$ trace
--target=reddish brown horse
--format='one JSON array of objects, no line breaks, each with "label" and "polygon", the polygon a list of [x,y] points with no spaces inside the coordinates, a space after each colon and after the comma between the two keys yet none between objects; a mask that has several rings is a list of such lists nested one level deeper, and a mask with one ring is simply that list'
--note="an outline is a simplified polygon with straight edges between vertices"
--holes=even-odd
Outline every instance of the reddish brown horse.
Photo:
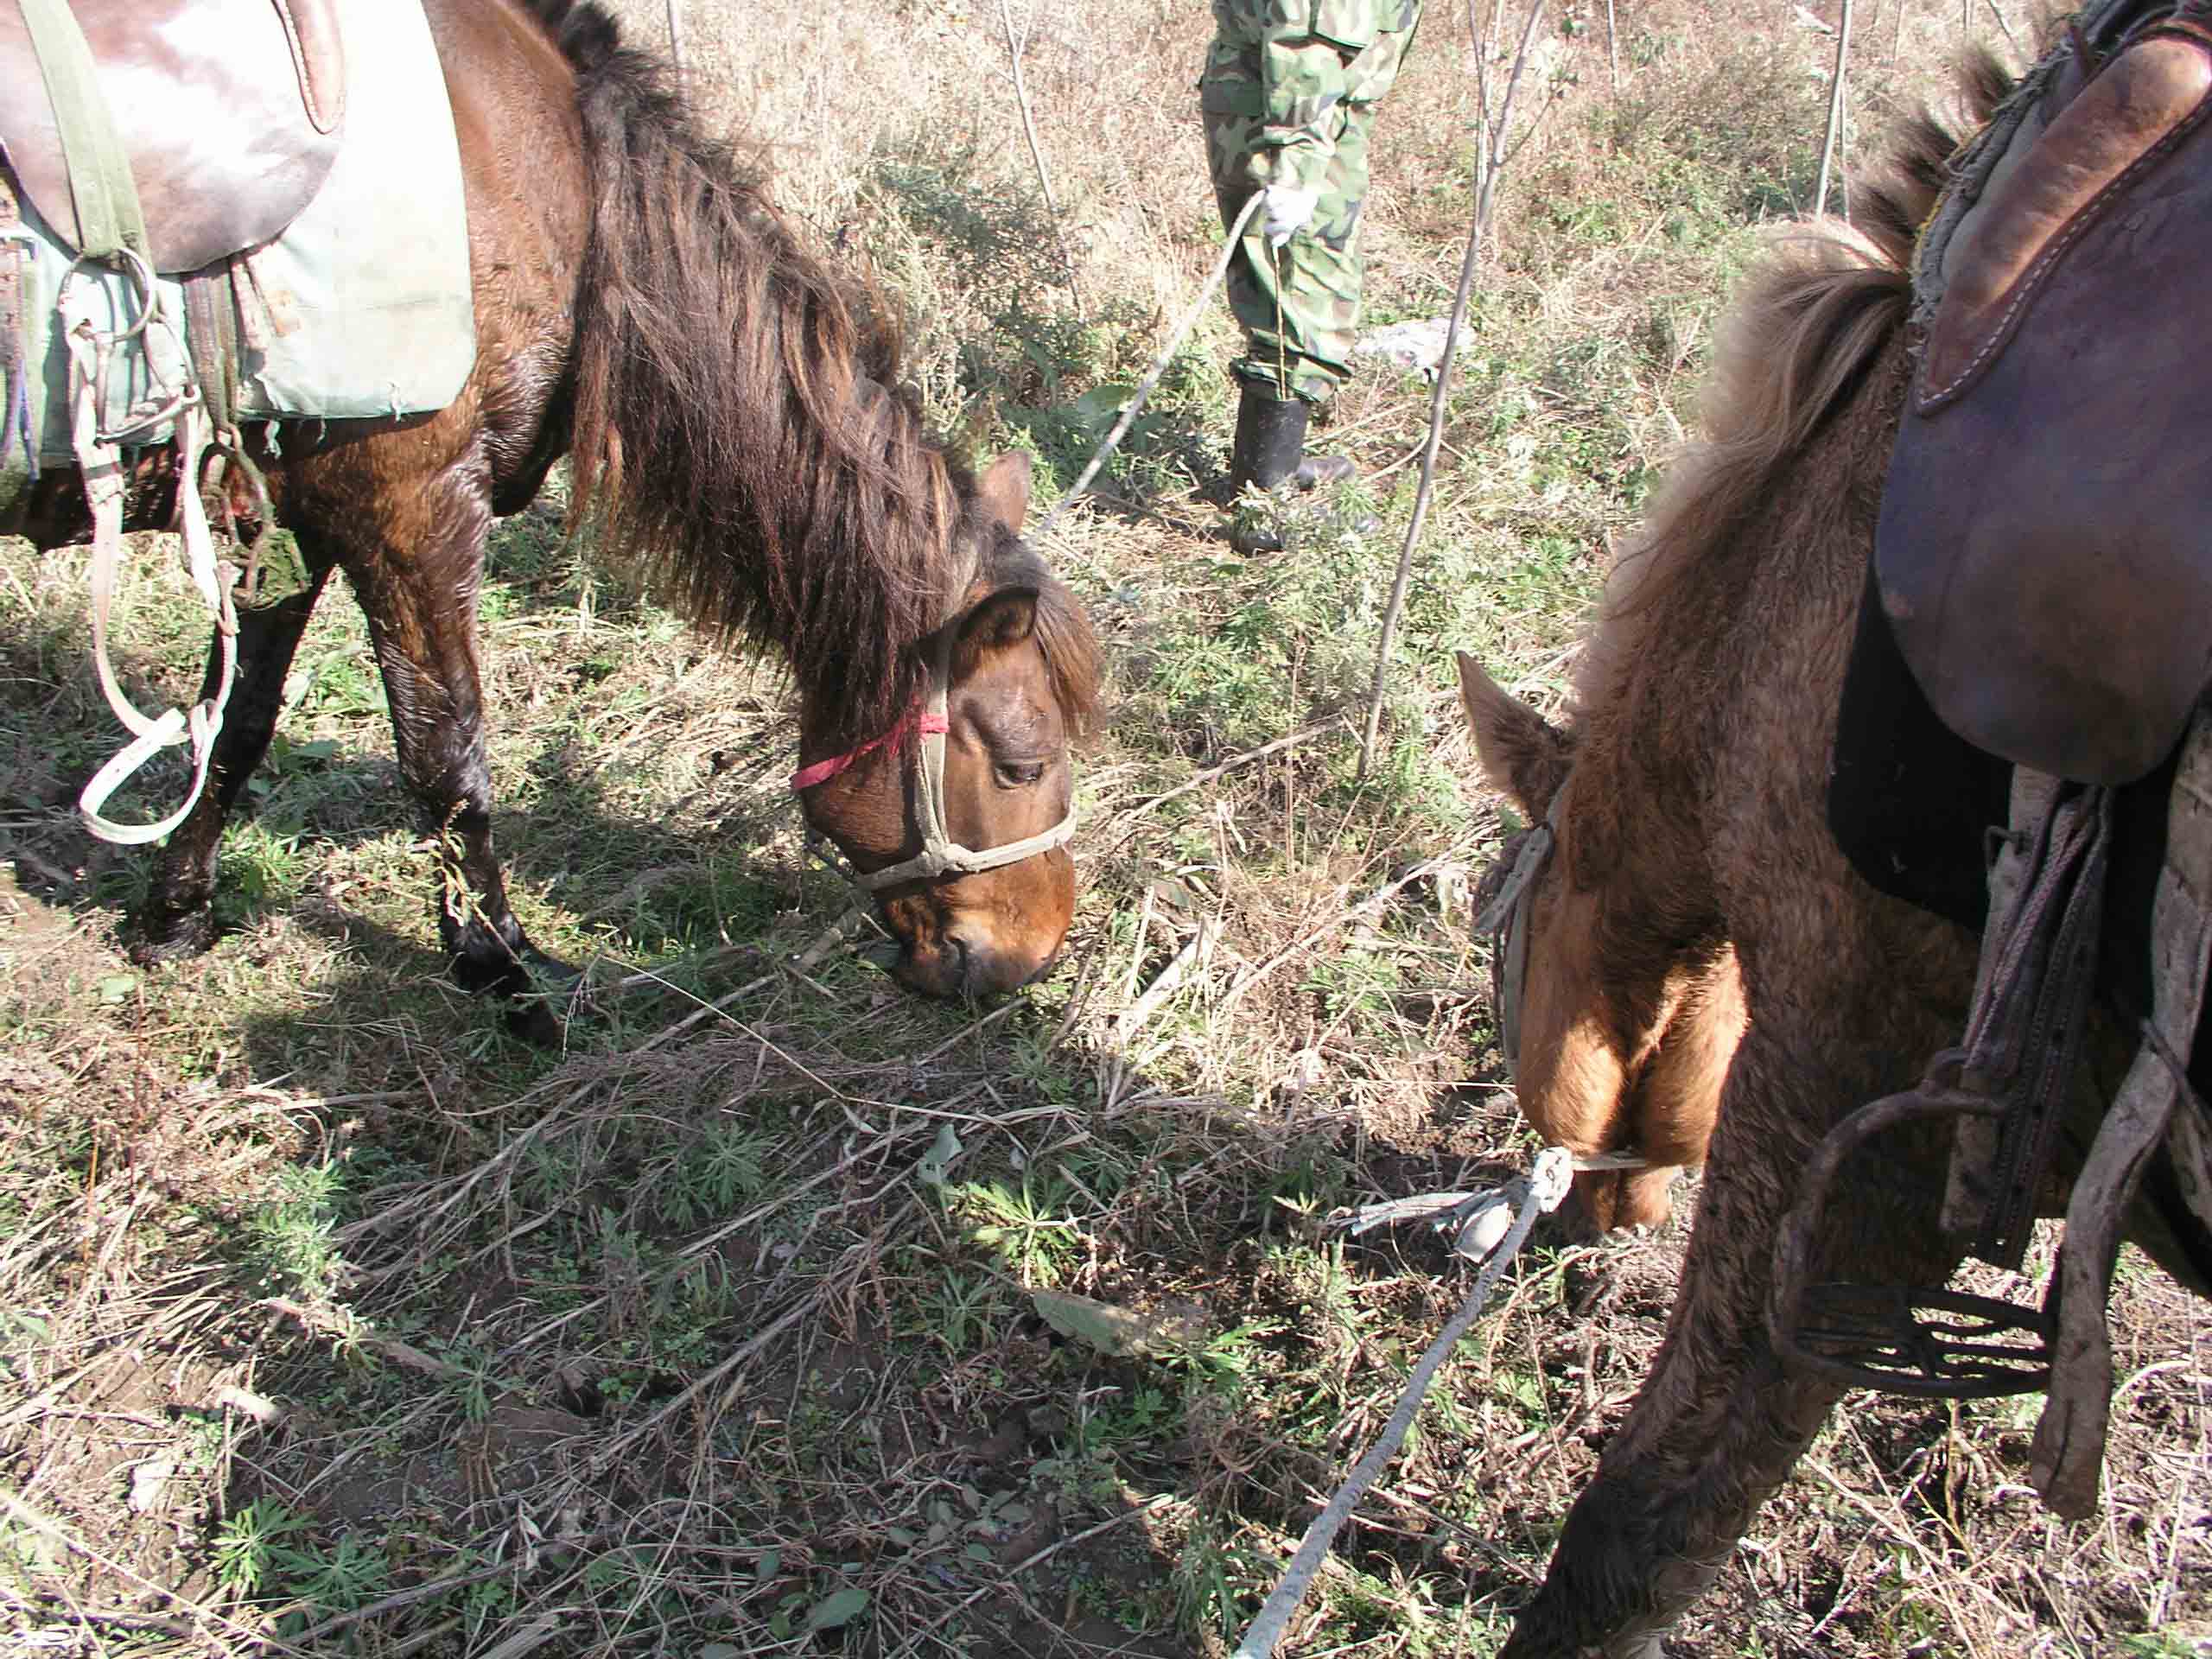
[{"label": "reddish brown horse", "polygon": [[[294,531],[311,580],[297,597],[241,614],[237,685],[201,802],[168,841],[143,921],[146,952],[162,957],[207,946],[220,828],[270,743],[288,668],[322,583],[342,568],[364,609],[389,698],[403,777],[448,860],[440,926],[457,978],[474,989],[523,990],[534,953],[511,911],[493,851],[474,606],[492,519],[525,506],[563,453],[573,458],[576,510],[614,547],[658,564],[690,617],[710,631],[779,648],[797,682],[802,760],[852,760],[803,796],[807,819],[868,873],[918,855],[927,820],[910,753],[934,666],[948,679],[939,840],[988,850],[1051,831],[1070,811],[1070,741],[1095,705],[1097,650],[1081,607],[1018,537],[1027,503],[1027,463],[1010,455],[976,477],[931,439],[900,375],[896,336],[868,293],[810,253],[726,148],[706,140],[655,64],[621,46],[605,12],[564,0],[428,0],[426,9],[451,96],[464,173],[478,344],[475,367],[453,405],[423,418],[295,424],[261,452],[275,520]],[[995,993],[1033,979],[1056,953],[1073,912],[1073,864],[1059,846],[987,871],[897,880],[876,890],[907,984],[938,995]],[[80,481],[52,470],[1,528],[55,546],[90,533]],[[135,478],[130,522],[157,529],[169,521],[175,481],[149,461]]]},{"label": "reddish brown horse", "polygon": [[[1668,1335],[1631,1410],[1569,1516],[1543,1587],[1517,1623],[1510,1656],[1657,1655],[1662,1633],[1726,1563],[1759,1503],[1783,1481],[1843,1390],[1783,1365],[1768,1329],[1775,1241],[1815,1147],[1847,1114],[1914,1082],[1930,1055],[1958,1040],[1975,976],[1976,944],[1967,930],[1878,893],[1846,864],[1826,814],[1834,733],[1884,481],[1908,385],[1906,262],[1955,144],[1926,122],[1910,132],[1902,181],[1861,199],[1860,236],[1840,232],[1784,248],[1752,283],[1722,335],[1700,447],[1679,466],[1645,535],[1618,563],[1580,668],[1572,721],[1554,727],[1462,659],[1463,694],[1484,767],[1556,842],[1529,896],[1518,1085],[1524,1109],[1543,1134],[1584,1153],[1638,1147],[1661,1166],[1708,1163]],[[1876,1285],[1941,1286],[1964,1251],[1936,1224],[1947,1161],[1942,1141],[1904,1135],[1847,1168],[1819,1222],[1812,1277]],[[1665,1167],[1629,1179],[1602,1176],[1584,1196],[1606,1224],[1663,1217]],[[2138,1204],[2130,1231],[2195,1283],[2157,1216]],[[1992,70],[1974,90],[1985,111],[2004,88]]]}]

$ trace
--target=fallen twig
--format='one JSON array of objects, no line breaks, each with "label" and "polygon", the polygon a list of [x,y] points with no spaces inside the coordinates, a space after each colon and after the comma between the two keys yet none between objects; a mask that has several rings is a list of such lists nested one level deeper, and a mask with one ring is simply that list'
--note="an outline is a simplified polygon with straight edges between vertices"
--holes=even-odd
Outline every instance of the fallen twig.
[{"label": "fallen twig", "polygon": [[1217,1018],[1225,1016],[1250,988],[1293,957],[1300,954],[1323,937],[1380,908],[1406,887],[1431,874],[1452,861],[1440,855],[1424,860],[1360,902],[1332,917],[1254,967],[1233,983],[1216,1013]]},{"label": "fallen twig", "polygon": [[1078,1533],[1058,1540],[1005,1570],[997,1580],[974,1591],[892,1652],[889,1659],[899,1659],[916,1651],[921,1643],[963,1612],[1060,1551],[1083,1544],[1128,1521],[1146,1516],[1181,1500],[1174,1494],[1160,1494]]},{"label": "fallen twig", "polygon": [[[1197,772],[1183,783],[1159,795],[1150,798],[1117,816],[1117,822],[1129,825],[1165,804],[1202,788],[1231,771],[1298,746],[1342,724],[1343,713],[1341,709],[1286,735],[1235,755]],[[1129,839],[1126,834],[1115,850]]]},{"label": "fallen twig", "polygon": [[1116,1033],[1124,1042],[1143,1027],[1164,1002],[1179,988],[1192,966],[1209,956],[1220,928],[1215,917],[1201,918],[1192,936],[1144,991],[1110,1020]]}]

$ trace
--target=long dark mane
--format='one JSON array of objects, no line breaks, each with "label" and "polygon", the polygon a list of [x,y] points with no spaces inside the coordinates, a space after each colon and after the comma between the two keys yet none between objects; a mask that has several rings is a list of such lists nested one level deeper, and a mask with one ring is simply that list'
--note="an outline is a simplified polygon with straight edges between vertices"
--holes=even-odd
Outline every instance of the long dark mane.
[{"label": "long dark mane", "polygon": [[[1746,283],[1718,332],[1714,364],[1701,399],[1702,438],[1679,458],[1642,535],[1616,563],[1579,677],[1578,702],[1588,709],[1609,701],[1617,675],[1631,672],[1647,639],[1704,636],[1713,607],[1750,585],[1726,561],[1762,556],[1757,540],[1736,533],[1764,505],[1815,435],[1869,386],[1872,365],[1901,342],[1910,306],[1910,263],[1917,233],[1933,212],[1961,140],[1936,113],[1923,110],[1897,130],[1887,168],[1857,188],[1853,224],[1822,222],[1784,232]],[[1985,52],[1961,66],[1958,97],[1967,121],[1978,128],[2012,87],[2012,76]]]},{"label": "long dark mane", "polygon": [[596,3],[526,0],[575,70],[594,196],[593,231],[579,304],[571,450],[576,505],[615,551],[639,556],[664,573],[671,600],[699,626],[781,648],[800,690],[835,737],[851,743],[892,728],[913,696],[921,665],[909,646],[939,626],[971,572],[948,569],[971,478],[928,436],[914,397],[899,385],[899,339],[886,308],[858,281],[835,272],[807,247],[769,200],[762,177],[725,144],[706,138],[658,62],[621,45],[614,22]]}]

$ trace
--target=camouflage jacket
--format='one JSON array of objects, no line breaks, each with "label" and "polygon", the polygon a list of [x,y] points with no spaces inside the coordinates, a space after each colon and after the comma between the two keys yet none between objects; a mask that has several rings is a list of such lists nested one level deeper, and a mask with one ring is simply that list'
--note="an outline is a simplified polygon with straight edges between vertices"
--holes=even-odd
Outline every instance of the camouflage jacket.
[{"label": "camouflage jacket", "polygon": [[1363,104],[1379,97],[1396,73],[1405,35],[1419,22],[1422,0],[1211,0],[1217,29],[1200,85],[1202,108],[1247,120],[1253,182],[1320,187],[1331,146],[1331,113],[1341,103]]}]

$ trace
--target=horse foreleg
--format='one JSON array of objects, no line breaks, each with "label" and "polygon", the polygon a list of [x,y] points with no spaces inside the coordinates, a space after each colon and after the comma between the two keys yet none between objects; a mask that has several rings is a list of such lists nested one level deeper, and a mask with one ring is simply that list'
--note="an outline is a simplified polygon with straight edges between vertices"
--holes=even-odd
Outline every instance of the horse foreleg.
[{"label": "horse foreleg", "polygon": [[[1821,1131],[1843,1111],[1882,1090],[1878,1068],[1816,1088],[1790,1047],[1755,1032],[1746,1037],[1731,1073],[1668,1335],[1625,1423],[1602,1455],[1598,1475],[1573,1504],[1541,1592],[1522,1615],[1504,1654],[1514,1659],[1599,1654],[1616,1659],[1657,1654],[1659,1636],[1712,1584],[1754,1516],[1816,1434],[1840,1389],[1785,1371],[1770,1342],[1766,1319],[1774,1239]],[[1823,1274],[1870,1282],[1941,1283],[1957,1260],[1936,1229],[1936,1189],[1911,1172],[1943,1169],[1942,1154],[1915,1144],[1885,1143],[1878,1172],[1855,1160],[1832,1192],[1814,1256]]]},{"label": "horse foreleg", "polygon": [[[561,969],[531,946],[511,909],[493,842],[491,790],[473,611],[480,556],[465,580],[431,580],[424,573],[435,564],[348,559],[346,567],[362,605],[387,694],[401,772],[436,849],[442,885],[438,914],[442,941],[454,980],[468,990],[511,997],[533,989],[532,968]],[[541,1039],[558,1035],[542,1009],[531,1007],[517,1017],[523,1034]]]},{"label": "horse foreleg", "polygon": [[[192,811],[167,839],[139,921],[141,938],[133,954],[145,963],[205,951],[214,941],[215,924],[213,906],[221,833],[228,815],[267,752],[282,706],[284,684],[300,641],[332,566],[327,559],[312,564],[308,587],[272,604],[240,610],[238,619],[236,677],[212,755],[207,787]],[[213,696],[219,684],[219,658],[212,645],[202,696]]]}]

